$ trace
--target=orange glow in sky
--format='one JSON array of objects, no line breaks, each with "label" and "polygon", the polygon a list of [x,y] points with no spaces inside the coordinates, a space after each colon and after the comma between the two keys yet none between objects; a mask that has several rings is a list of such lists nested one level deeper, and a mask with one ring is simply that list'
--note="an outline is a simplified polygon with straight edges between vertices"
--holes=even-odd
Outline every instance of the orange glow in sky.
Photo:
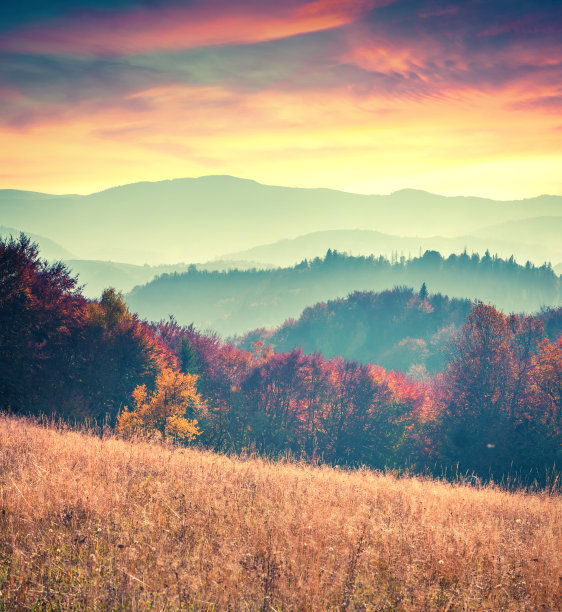
[{"label": "orange glow in sky", "polygon": [[63,193],[86,193],[129,182],[211,174],[232,174],[272,184],[335,188],[366,193],[385,193],[409,187],[447,194],[482,195],[506,200],[562,191],[562,31],[555,3],[537,3],[537,9],[521,16],[494,10],[466,12],[468,3],[422,2],[415,3],[320,0],[313,2],[196,2],[186,7],[170,1],[157,11],[124,2],[122,7],[69,6],[67,11],[40,18],[28,13],[16,14],[0,33],[1,153],[0,187]]}]

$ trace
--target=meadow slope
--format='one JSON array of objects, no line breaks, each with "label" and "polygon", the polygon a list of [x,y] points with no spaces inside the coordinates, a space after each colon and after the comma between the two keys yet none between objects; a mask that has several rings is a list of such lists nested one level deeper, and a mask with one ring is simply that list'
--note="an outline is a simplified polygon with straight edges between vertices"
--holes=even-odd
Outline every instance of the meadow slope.
[{"label": "meadow slope", "polygon": [[25,420],[0,416],[0,610],[111,609],[357,610],[488,609],[499,610],[560,609],[562,576],[562,500],[559,495],[508,493],[498,489],[454,485],[416,478],[402,478],[365,471],[348,472],[330,468],[225,457],[193,449],[180,449],[43,427]]}]

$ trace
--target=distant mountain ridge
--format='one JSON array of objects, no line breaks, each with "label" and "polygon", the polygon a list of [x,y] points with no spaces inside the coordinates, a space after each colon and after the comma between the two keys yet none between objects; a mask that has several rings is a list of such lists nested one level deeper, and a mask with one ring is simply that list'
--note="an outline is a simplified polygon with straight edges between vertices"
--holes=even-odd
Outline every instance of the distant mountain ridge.
[{"label": "distant mountain ridge", "polygon": [[[161,274],[185,273],[189,268],[187,264],[183,263],[155,266],[143,265],[143,266],[119,262],[91,260],[64,259],[64,262],[73,276],[77,276],[84,295],[89,298],[99,298],[105,288],[112,287],[123,293],[130,292],[136,285],[143,285],[151,281]],[[216,261],[198,264],[193,264],[197,270],[215,270],[222,271],[232,269],[238,269],[245,270],[253,268],[267,269],[273,266],[265,264],[260,264],[251,261],[231,260],[220,260]]]},{"label": "distant mountain ridge", "polygon": [[326,189],[307,189],[264,185],[250,180],[226,176],[209,176],[125,185],[89,195],[53,195],[12,190],[0,190],[0,219],[2,223],[45,236],[62,245],[81,259],[108,259],[138,264],[206,261],[229,252],[233,253],[263,244],[318,231],[366,229],[389,234],[450,237],[469,233],[486,225],[500,224],[532,217],[562,215],[562,196],[545,196],[517,201],[503,202],[473,197],[447,197],[414,190],[404,190],[388,195],[361,195]]},{"label": "distant mountain ridge", "polygon": [[[27,233],[30,239],[39,246],[40,250],[41,256],[49,260],[56,260],[72,258],[74,255],[69,251],[57,243],[44,236],[32,233]],[[21,230],[0,225],[0,237],[7,238],[11,236],[14,238],[18,238],[21,232]]]},{"label": "distant mountain ridge", "polygon": [[491,239],[522,244],[531,244],[540,236],[541,244],[557,250],[559,254],[562,250],[562,216],[535,216],[535,217],[518,220],[513,220],[479,229],[472,232],[474,236],[484,239]]},{"label": "distant mountain ridge", "polygon": [[[536,264],[562,261],[562,242],[551,237],[560,228],[562,237],[562,217],[541,217],[551,221],[548,240],[543,240],[540,244],[517,242],[515,238],[509,240],[494,237],[494,233],[487,228],[477,229],[478,235],[467,235],[449,238],[441,236],[419,237],[390,235],[370,230],[331,230],[315,232],[291,239],[286,239],[238,252],[225,254],[224,257],[238,259],[267,260],[279,266],[294,265],[304,259],[322,258],[328,249],[333,249],[353,255],[382,255],[386,257],[416,255],[427,250],[436,250],[445,256],[454,253],[460,253],[466,249],[468,253],[477,252],[483,255],[487,250],[504,258],[514,255],[519,263],[524,263],[528,260]],[[531,223],[536,219],[526,219],[519,222],[512,222],[515,227]],[[503,235],[501,231],[507,224],[497,225],[498,236]],[[536,237],[537,233],[531,234]]]}]

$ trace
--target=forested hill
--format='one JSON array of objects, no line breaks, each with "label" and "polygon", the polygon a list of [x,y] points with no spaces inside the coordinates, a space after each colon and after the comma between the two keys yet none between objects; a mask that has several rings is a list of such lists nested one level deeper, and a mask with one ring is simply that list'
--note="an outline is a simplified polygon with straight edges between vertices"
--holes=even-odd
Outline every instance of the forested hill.
[{"label": "forested hill", "polygon": [[[419,293],[405,287],[399,287],[381,292],[355,292],[347,297],[320,303],[305,309],[298,320],[289,319],[277,329],[271,330],[260,329],[250,332],[238,341],[238,347],[249,351],[259,342],[277,352],[288,352],[298,347],[306,354],[320,353],[326,358],[341,357],[353,361],[379,364],[387,369],[403,371],[416,378],[423,378],[436,373],[444,369],[450,357],[451,341],[464,323],[472,308],[471,300],[446,297],[440,294],[429,295],[423,285]],[[547,337],[556,340],[562,330],[562,308],[544,310],[536,315],[543,325]]]},{"label": "forested hill", "polygon": [[298,346],[306,354],[320,353],[327,358],[342,356],[348,360],[379,364],[387,369],[399,370],[419,378],[427,374],[433,374],[443,369],[447,361],[445,349],[455,332],[461,327],[471,310],[471,302],[466,299],[450,299],[440,294],[427,295],[424,286],[417,294],[412,289],[403,287],[381,292],[356,292],[347,297],[320,303],[305,309],[298,320],[288,320],[276,330],[256,330],[247,334],[238,343],[241,348],[248,350],[258,341],[270,346],[277,352],[288,352]]},{"label": "forested hill", "polygon": [[298,317],[306,307],[326,300],[345,296],[355,291],[380,291],[398,286],[419,287],[425,282],[431,293],[442,293],[452,297],[477,299],[493,304],[507,312],[536,312],[543,306],[556,306],[561,303],[560,279],[547,264],[538,268],[530,264],[521,266],[512,259],[506,260],[486,254],[482,259],[477,255],[452,255],[445,259],[436,251],[426,251],[422,257],[392,261],[382,257],[352,257],[329,250],[323,259],[306,260],[293,267],[270,270],[254,270],[222,272],[207,272],[194,270],[181,274],[163,275],[146,285],[134,289],[126,298],[129,307],[151,321],[166,318],[172,313],[181,324],[193,323],[201,329],[209,328],[223,335],[241,334],[260,327],[276,327],[288,318]]}]

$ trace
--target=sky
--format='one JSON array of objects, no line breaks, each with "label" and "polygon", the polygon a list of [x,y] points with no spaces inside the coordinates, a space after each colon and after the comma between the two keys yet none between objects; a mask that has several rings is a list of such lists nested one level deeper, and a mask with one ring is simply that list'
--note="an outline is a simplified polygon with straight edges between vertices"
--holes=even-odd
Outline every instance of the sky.
[{"label": "sky", "polygon": [[0,187],[63,193],[88,193],[130,182],[226,173],[271,184],[305,187],[327,187],[363,193],[386,193],[413,187],[447,195],[475,195],[514,200],[546,193],[562,194],[562,0],[157,0],[23,0],[1,3],[0,22]]}]

